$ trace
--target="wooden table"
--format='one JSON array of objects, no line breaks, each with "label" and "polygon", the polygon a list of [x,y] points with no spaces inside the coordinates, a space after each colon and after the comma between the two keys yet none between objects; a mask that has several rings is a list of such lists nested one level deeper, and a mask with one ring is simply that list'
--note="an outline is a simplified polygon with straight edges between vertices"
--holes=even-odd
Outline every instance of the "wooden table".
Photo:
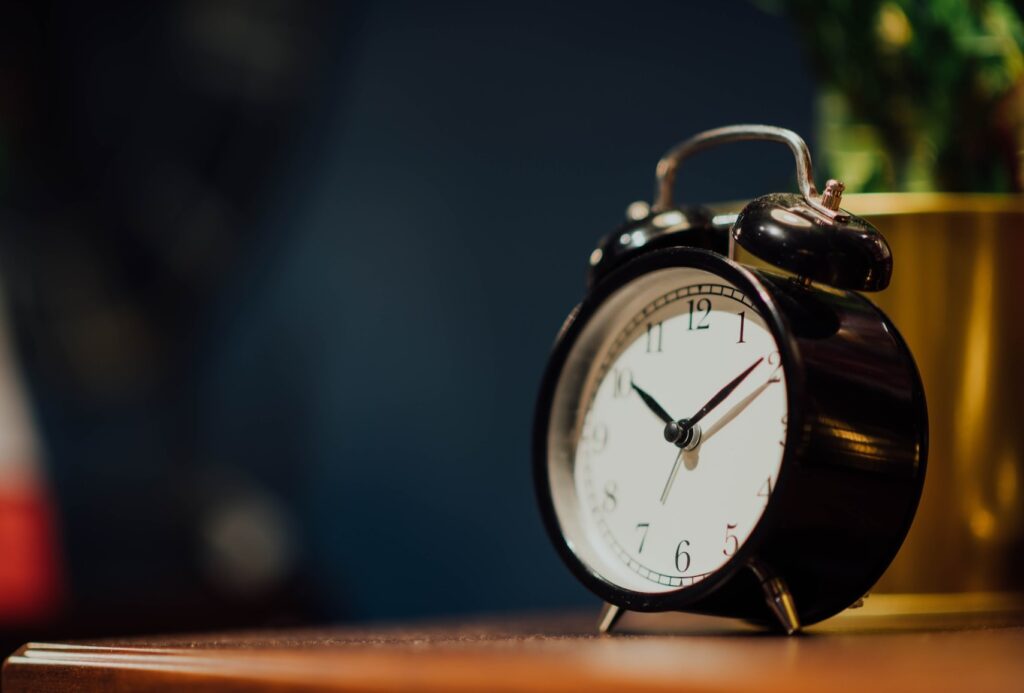
[{"label": "wooden table", "polygon": [[466,624],[441,624],[419,627],[344,628],[125,639],[86,643],[29,643],[9,658],[3,668],[3,692],[29,691],[281,691],[286,690],[379,691],[595,691],[662,690],[724,691],[917,690],[1024,691],[1024,601],[1004,596],[976,595],[958,598],[873,596],[862,610],[850,611],[793,638],[769,635],[730,622],[685,615],[626,615],[616,636],[594,635],[595,614],[489,620]]}]

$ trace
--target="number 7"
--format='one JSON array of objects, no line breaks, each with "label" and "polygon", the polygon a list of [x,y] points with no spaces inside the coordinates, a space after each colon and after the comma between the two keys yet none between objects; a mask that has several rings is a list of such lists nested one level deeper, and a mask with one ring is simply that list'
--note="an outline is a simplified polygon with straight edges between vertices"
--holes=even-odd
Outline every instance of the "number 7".
[{"label": "number 7", "polygon": [[638,553],[641,553],[643,549],[647,534],[649,530],[650,523],[638,523],[636,527],[637,530],[642,530],[642,534],[639,546]]}]

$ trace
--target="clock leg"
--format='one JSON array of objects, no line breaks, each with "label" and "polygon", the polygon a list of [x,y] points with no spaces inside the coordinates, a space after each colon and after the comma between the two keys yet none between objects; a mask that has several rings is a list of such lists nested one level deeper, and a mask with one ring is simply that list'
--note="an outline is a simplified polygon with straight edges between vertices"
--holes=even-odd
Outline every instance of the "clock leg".
[{"label": "clock leg", "polygon": [[615,605],[609,603],[605,603],[602,608],[599,619],[598,628],[600,635],[609,634],[621,617],[627,611]]},{"label": "clock leg", "polygon": [[753,559],[748,565],[760,583],[767,603],[770,609],[787,635],[792,635],[800,630],[801,626],[792,595],[783,578],[774,574],[762,563]]}]

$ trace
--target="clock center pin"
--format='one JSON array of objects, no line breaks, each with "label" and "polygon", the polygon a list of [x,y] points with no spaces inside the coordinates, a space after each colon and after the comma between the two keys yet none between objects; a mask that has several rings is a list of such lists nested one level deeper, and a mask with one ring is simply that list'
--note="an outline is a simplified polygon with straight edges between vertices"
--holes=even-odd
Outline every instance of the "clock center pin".
[{"label": "clock center pin", "polygon": [[702,432],[699,423],[690,424],[685,418],[678,421],[671,421],[666,424],[664,431],[664,437],[666,441],[675,445],[685,451],[692,451],[698,447],[702,438]]}]

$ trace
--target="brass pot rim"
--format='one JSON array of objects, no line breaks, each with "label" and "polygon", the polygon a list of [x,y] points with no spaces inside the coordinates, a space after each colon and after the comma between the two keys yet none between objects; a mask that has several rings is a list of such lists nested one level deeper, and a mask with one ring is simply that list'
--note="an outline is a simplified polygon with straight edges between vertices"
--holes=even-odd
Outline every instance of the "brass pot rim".
[{"label": "brass pot rim", "polygon": [[1024,195],[1020,194],[925,192],[927,193],[867,193],[847,195],[843,200],[843,205],[858,214],[868,216],[878,216],[904,214],[949,213],[1024,213]]},{"label": "brass pot rim", "polygon": [[[919,192],[911,193],[866,193],[850,194],[843,197],[842,207],[859,215],[876,217],[894,215],[940,213],[945,214],[1010,213],[1015,214],[1024,213],[1024,194]],[[729,201],[707,205],[716,214],[736,213],[745,205],[745,201]]]}]

